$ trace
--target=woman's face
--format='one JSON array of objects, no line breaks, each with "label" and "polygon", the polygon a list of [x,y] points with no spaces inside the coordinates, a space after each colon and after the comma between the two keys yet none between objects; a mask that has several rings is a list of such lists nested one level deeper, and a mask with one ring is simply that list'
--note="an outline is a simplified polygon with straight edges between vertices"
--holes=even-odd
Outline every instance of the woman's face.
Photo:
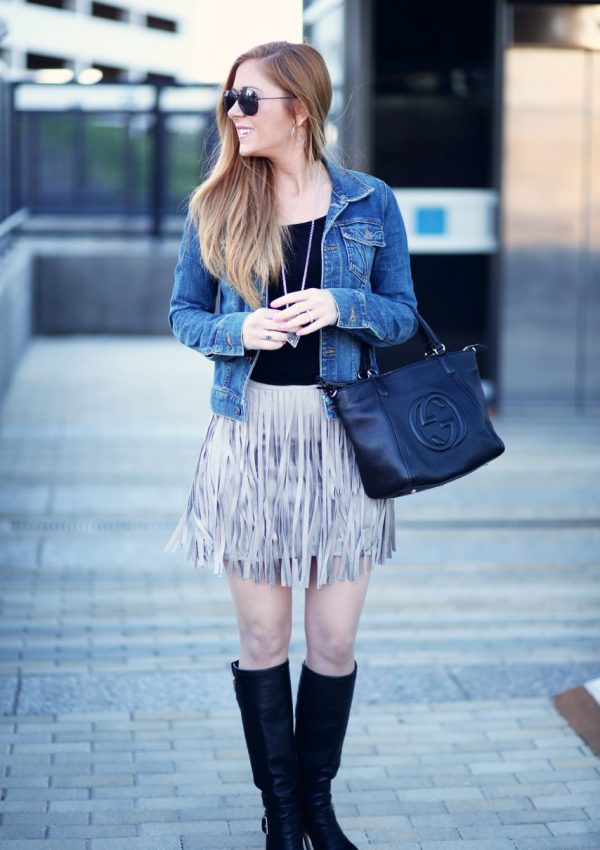
[{"label": "woman's face", "polygon": [[[294,147],[295,141],[291,134],[295,119],[289,110],[289,105],[296,102],[292,100],[260,100],[257,113],[251,116],[244,115],[237,102],[228,112],[228,117],[235,125],[239,141],[239,153],[243,156],[257,156],[275,159],[283,157]],[[262,71],[260,60],[247,60],[238,67],[232,88],[238,91],[244,87],[249,87],[255,89],[259,97],[275,98],[289,94],[271,81]]]}]

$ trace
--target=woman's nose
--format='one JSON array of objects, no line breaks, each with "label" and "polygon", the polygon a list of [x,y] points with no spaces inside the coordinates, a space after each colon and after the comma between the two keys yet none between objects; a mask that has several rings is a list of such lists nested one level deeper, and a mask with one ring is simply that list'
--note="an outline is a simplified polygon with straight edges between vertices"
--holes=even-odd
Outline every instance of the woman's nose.
[{"label": "woman's nose", "polygon": [[227,113],[229,117],[238,117],[244,114],[240,108],[238,103],[236,99],[236,101]]}]

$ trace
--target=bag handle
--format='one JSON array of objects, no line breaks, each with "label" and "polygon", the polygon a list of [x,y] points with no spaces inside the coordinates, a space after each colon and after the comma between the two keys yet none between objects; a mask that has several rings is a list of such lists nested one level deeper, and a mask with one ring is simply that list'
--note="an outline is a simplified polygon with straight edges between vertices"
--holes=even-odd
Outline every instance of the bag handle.
[{"label": "bag handle", "polygon": [[[418,332],[424,347],[424,354],[425,358],[442,354],[446,351],[446,347],[435,333],[429,324],[422,317],[415,307],[410,307],[418,322]],[[367,349],[364,343],[361,349],[361,361],[359,377],[365,377],[369,375],[369,365],[366,353]]]},{"label": "bag handle", "polygon": [[418,322],[418,332],[424,346],[425,352],[425,357],[433,356],[443,354],[447,347],[442,343],[429,324],[425,321],[416,308],[411,308]]}]

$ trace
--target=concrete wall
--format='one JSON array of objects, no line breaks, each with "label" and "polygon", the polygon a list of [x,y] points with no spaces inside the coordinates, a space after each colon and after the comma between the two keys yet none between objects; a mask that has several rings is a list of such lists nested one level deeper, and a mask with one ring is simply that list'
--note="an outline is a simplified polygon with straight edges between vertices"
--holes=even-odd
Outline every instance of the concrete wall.
[{"label": "concrete wall", "polygon": [[137,237],[123,238],[97,237],[54,237],[26,235],[17,238],[0,259],[0,403],[7,390],[14,372],[33,334],[171,334],[167,316],[179,241],[178,236],[158,240]]},{"label": "concrete wall", "polygon": [[37,238],[35,248],[35,332],[43,334],[84,333],[139,334],[171,333],[167,317],[178,247],[178,240],[83,238],[70,241]]},{"label": "concrete wall", "polygon": [[534,409],[558,412],[575,411],[596,414],[600,411],[600,371],[597,366],[600,350],[598,329],[600,325],[600,252],[590,252],[590,267],[598,270],[588,281],[582,280],[579,271],[583,265],[580,251],[557,245],[540,248],[518,247],[506,252],[504,256],[500,321],[500,382],[503,411],[510,413]]}]

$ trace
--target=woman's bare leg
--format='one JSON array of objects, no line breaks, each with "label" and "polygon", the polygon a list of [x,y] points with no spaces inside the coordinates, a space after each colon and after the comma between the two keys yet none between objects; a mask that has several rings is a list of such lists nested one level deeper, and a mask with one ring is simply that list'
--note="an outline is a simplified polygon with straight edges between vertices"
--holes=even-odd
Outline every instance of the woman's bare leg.
[{"label": "woman's bare leg", "polygon": [[[367,592],[371,566],[371,556],[366,556],[364,563],[367,572],[362,572],[363,564],[361,564],[361,575],[356,581],[344,580],[316,588],[316,558],[312,562],[310,584],[305,593],[305,615],[304,619],[307,649],[306,664],[311,670],[325,675],[340,676],[353,672],[354,666],[354,646],[360,618]],[[339,558],[334,558],[334,574],[339,565]]]},{"label": "woman's bare leg", "polygon": [[240,642],[239,665],[240,669],[261,669],[274,666],[283,662],[288,656],[292,625],[292,588],[282,586],[280,582],[274,585],[266,583],[257,583],[249,579],[243,579],[233,570],[228,579],[235,606]]}]

